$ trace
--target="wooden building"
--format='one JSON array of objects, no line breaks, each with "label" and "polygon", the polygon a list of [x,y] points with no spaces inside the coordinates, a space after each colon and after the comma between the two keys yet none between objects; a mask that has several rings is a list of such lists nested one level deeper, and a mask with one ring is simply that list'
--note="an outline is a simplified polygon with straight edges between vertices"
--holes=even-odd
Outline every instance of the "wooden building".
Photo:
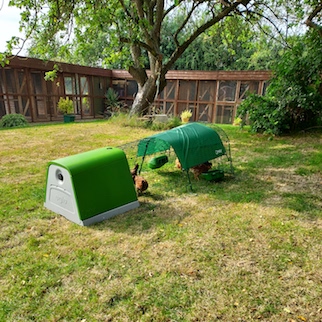
[{"label": "wooden building", "polygon": [[[30,122],[41,122],[62,120],[62,116],[57,110],[56,106],[60,97],[68,97],[73,100],[76,119],[89,119],[102,117],[105,106],[105,94],[108,88],[113,87],[120,94],[120,98],[130,107],[137,92],[137,85],[128,72],[123,70],[109,70],[62,63],[58,63],[59,69],[55,81],[45,81],[45,72],[53,70],[54,63],[32,58],[16,57],[11,60],[9,65],[0,69],[0,117],[6,114],[17,113],[25,115]],[[236,108],[249,92],[263,94],[271,74],[269,71],[168,71],[167,76],[167,86],[159,95],[152,109],[159,113],[176,116],[186,109],[190,109],[193,113],[193,120],[220,123],[232,123],[236,115]]]},{"label": "wooden building", "polygon": [[81,119],[94,118],[100,116],[104,108],[104,95],[107,88],[111,86],[112,76],[112,71],[98,68],[94,68],[61,63],[58,64],[59,68],[55,81],[45,81],[45,72],[53,70],[54,66],[54,62],[45,62],[41,60],[32,58],[15,57],[11,60],[9,65],[0,69],[0,117],[6,114],[17,113],[25,115],[30,122],[39,122],[54,121],[62,119],[62,115],[57,110],[57,103],[60,97],[68,97],[73,100],[76,118]]},{"label": "wooden building", "polygon": [[[170,115],[180,115],[183,110],[188,109],[192,111],[193,115],[192,120],[206,122],[231,124],[235,118],[237,108],[241,101],[246,98],[248,93],[255,93],[262,95],[266,89],[267,83],[271,76],[271,71],[179,71],[176,70],[167,72],[167,85],[154,104],[154,108],[160,113]],[[128,72],[121,70],[113,70],[113,86],[115,90],[119,92],[122,98],[130,106],[137,91],[137,85]]]}]

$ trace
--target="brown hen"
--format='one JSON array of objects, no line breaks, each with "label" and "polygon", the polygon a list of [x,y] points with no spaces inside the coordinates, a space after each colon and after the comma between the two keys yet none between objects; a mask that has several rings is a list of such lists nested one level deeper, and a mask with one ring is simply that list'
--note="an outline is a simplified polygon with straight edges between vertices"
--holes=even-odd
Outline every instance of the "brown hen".
[{"label": "brown hen", "polygon": [[141,176],[136,175],[133,179],[134,181],[135,187],[138,194],[142,194],[142,192],[148,189],[148,183],[146,179],[145,179]]},{"label": "brown hen", "polygon": [[193,167],[191,167],[191,171],[193,172],[194,176],[195,179],[199,180],[199,175],[200,177],[201,173],[206,172],[210,170],[212,166],[211,162],[207,161],[207,162],[197,165]]}]

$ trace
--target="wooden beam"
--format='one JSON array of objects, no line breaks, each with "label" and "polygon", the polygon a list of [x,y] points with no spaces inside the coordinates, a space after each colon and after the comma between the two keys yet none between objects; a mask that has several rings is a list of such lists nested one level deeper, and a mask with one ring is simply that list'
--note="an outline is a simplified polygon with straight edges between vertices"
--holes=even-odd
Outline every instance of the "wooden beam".
[{"label": "wooden beam", "polygon": [[106,69],[94,67],[90,67],[78,65],[64,63],[51,61],[44,61],[40,59],[33,58],[29,58],[18,56],[14,56],[10,61],[8,67],[15,68],[27,68],[34,69],[40,71],[50,71],[54,69],[54,65],[57,64],[60,72],[71,73],[77,73],[81,74],[99,76],[108,77],[112,77],[112,71]]},{"label": "wooden beam", "polygon": [[[166,79],[169,80],[231,80],[236,80],[246,81],[253,80],[251,81],[269,80],[272,75],[272,71],[195,71],[187,71],[171,70],[166,75]],[[112,78],[125,79],[133,79],[130,73],[125,70],[112,70]]]}]

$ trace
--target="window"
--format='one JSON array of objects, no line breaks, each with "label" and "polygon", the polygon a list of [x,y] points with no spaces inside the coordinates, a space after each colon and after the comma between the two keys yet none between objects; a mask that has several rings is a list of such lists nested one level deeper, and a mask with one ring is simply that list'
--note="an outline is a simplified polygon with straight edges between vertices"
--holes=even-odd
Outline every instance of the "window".
[{"label": "window", "polygon": [[237,82],[235,81],[220,81],[218,93],[218,101],[224,101],[231,102],[235,101],[236,93]]}]

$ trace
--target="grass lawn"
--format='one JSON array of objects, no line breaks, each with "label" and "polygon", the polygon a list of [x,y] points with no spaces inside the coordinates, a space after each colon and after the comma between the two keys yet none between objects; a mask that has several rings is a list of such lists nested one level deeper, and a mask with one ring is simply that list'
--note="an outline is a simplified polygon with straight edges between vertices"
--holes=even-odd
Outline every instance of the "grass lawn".
[{"label": "grass lawn", "polygon": [[116,122],[100,121],[95,122],[38,126],[0,131],[0,295],[0,321],[252,321],[322,321],[322,134],[312,133],[269,139],[265,136],[253,135],[234,126],[221,126],[230,138],[235,174],[235,178],[216,183],[193,179],[194,193],[187,190],[187,178],[172,163],[156,170],[142,171],[149,183],[149,190],[139,198],[141,207],[89,227],[81,227],[44,208],[44,198],[47,163],[58,158],[106,146],[120,146],[155,133],[146,129],[122,126]]}]

